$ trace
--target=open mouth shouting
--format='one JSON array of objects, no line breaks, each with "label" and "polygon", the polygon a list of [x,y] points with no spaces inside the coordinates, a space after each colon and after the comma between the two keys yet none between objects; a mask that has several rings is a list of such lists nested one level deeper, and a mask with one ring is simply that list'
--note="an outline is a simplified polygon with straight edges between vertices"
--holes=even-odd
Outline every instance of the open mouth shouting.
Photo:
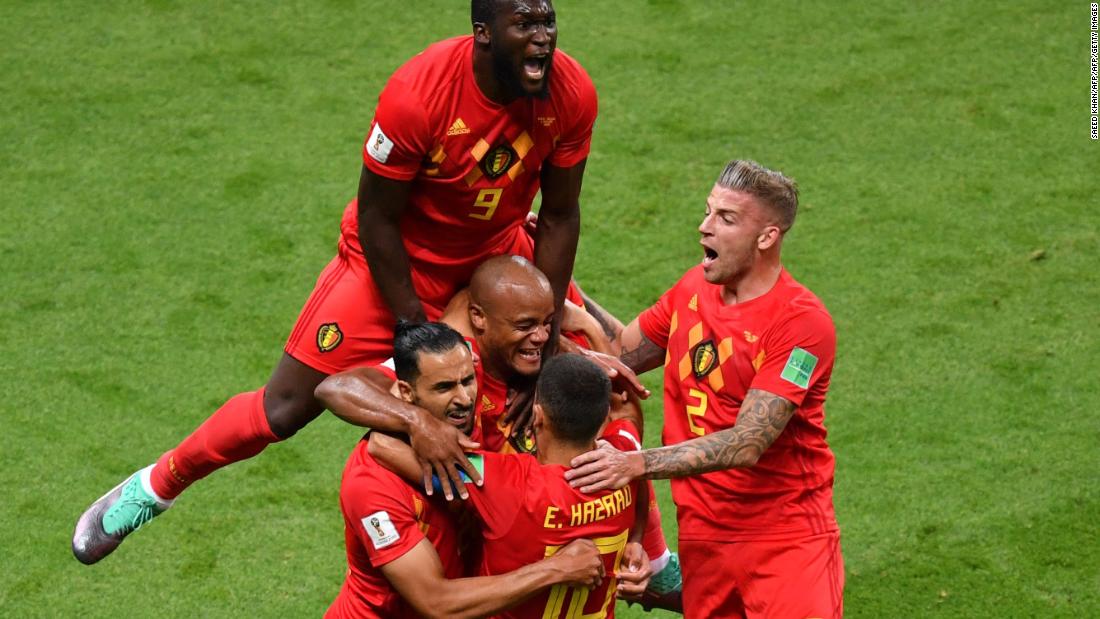
[{"label": "open mouth shouting", "polygon": [[715,262],[718,258],[718,253],[713,249],[703,244],[704,253],[704,257],[702,263],[705,269],[708,265],[709,266]]},{"label": "open mouth shouting", "polygon": [[541,82],[546,75],[550,57],[549,53],[541,53],[525,57],[523,64],[523,75],[526,80],[532,82]]}]

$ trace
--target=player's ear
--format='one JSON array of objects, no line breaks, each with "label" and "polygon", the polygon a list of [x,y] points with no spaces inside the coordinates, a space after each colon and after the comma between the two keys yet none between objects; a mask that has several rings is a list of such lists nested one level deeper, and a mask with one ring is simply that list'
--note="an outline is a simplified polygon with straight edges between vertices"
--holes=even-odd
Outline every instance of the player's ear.
[{"label": "player's ear", "polygon": [[488,24],[481,22],[473,22],[473,34],[476,45],[489,46],[491,35],[490,28]]},{"label": "player's ear", "polygon": [[471,302],[468,309],[470,321],[475,330],[480,331],[485,331],[487,320],[484,312],[480,305]]},{"label": "player's ear", "polygon": [[777,225],[769,224],[762,229],[758,236],[758,249],[762,251],[769,249],[778,242],[782,234],[781,230]]},{"label": "player's ear", "polygon": [[531,424],[533,429],[538,430],[542,429],[545,423],[545,416],[542,405],[536,400],[532,407],[532,417]]},{"label": "player's ear", "polygon": [[411,403],[415,400],[413,386],[409,383],[399,379],[396,384],[398,389],[398,393],[401,399],[406,402]]}]

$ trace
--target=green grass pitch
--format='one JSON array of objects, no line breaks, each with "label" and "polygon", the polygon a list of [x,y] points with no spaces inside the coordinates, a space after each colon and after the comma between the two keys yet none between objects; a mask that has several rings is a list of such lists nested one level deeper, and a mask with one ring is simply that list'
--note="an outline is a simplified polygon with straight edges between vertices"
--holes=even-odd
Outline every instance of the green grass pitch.
[{"label": "green grass pitch", "polygon": [[[837,322],[840,348],[826,416],[838,462],[836,500],[847,569],[846,608],[851,617],[944,616],[1088,617],[1100,615],[1100,370],[1100,210],[1100,144],[1089,139],[1089,6],[1087,2],[786,2],[558,0],[560,45],[584,63],[599,88],[601,109],[582,197],[584,222],[575,275],[591,294],[625,319],[638,313],[700,257],[696,229],[710,185],[727,158],[746,157],[783,170],[801,182],[803,205],[784,252],[788,268],[823,298]],[[335,596],[344,572],[342,525],[337,503],[339,472],[359,431],[325,415],[294,438],[194,486],[171,510],[94,568],[77,564],[67,546],[75,519],[89,502],[181,439],[230,395],[262,385],[317,275],[334,251],[340,213],[357,186],[360,148],[381,86],[396,66],[434,40],[468,31],[468,2],[450,1],[110,2],[6,0],[0,21],[0,417],[0,616],[318,616]],[[661,409],[650,401],[647,444],[657,443]],[[662,482],[666,530],[675,542],[675,517]],[[620,617],[644,616],[620,604]]]}]

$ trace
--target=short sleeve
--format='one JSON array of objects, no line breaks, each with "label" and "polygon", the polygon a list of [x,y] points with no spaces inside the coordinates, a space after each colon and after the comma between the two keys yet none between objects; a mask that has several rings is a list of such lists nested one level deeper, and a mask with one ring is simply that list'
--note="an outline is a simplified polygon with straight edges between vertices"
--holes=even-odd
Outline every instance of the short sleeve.
[{"label": "short sleeve", "polygon": [[672,305],[672,299],[676,286],[665,292],[655,304],[640,314],[638,318],[639,326],[643,334],[654,343],[663,348],[667,348],[669,335],[671,327]]},{"label": "short sleeve", "polygon": [[762,336],[762,346],[766,357],[749,388],[767,391],[784,398],[799,406],[816,383],[829,375],[834,362],[836,345],[835,326],[826,312],[810,310],[794,314],[789,318],[778,323]]},{"label": "short sleeve", "polygon": [[598,101],[595,87],[587,73],[580,65],[576,64],[576,81],[569,90],[570,100],[564,101],[564,107],[571,112],[570,122],[561,136],[554,150],[548,158],[548,162],[556,167],[565,168],[573,167],[585,159],[589,154],[594,124],[598,113]]},{"label": "short sleeve", "polygon": [[395,483],[385,483],[376,476],[356,485],[354,491],[345,493],[342,499],[345,515],[356,536],[366,551],[372,565],[379,567],[399,558],[409,551],[424,538],[417,521],[411,493],[406,484],[394,478]]},{"label": "short sleeve", "polygon": [[395,370],[395,362],[393,356],[380,364],[372,366],[377,370],[392,380],[397,381],[397,376]]},{"label": "short sleeve", "polygon": [[620,451],[636,451],[642,449],[641,438],[635,424],[630,419],[618,419],[610,422],[605,428],[601,438]]},{"label": "short sleeve", "polygon": [[425,107],[413,91],[400,79],[392,77],[381,93],[369,134],[364,144],[363,153],[364,165],[378,175],[397,180],[410,180],[417,174],[425,155],[431,148],[431,133]]},{"label": "short sleeve", "polygon": [[[466,483],[470,496],[468,502],[479,519],[485,526],[484,532],[487,538],[493,538],[510,530],[517,515],[523,507],[524,498],[530,476],[531,464],[536,461],[532,456],[525,454],[502,454],[487,452],[479,452],[469,458],[475,466],[481,465],[480,470],[484,484],[479,487],[471,482]],[[473,462],[476,457],[480,462]]]}]

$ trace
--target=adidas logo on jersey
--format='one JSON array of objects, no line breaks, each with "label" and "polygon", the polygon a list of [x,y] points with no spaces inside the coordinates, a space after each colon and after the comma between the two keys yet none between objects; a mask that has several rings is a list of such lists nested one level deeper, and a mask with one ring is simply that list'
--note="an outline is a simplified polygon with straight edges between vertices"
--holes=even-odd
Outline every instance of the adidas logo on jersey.
[{"label": "adidas logo on jersey", "polygon": [[471,131],[461,118],[457,118],[447,131],[447,136],[453,136],[471,133]]}]

